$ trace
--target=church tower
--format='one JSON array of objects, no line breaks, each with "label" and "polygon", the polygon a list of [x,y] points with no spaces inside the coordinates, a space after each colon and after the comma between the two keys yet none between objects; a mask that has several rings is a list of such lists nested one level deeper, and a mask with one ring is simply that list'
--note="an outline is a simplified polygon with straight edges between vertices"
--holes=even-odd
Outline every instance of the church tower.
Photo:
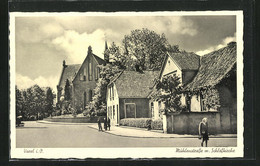
[{"label": "church tower", "polygon": [[104,59],[106,63],[109,63],[109,55],[108,50],[107,41],[105,41],[105,46],[104,55]]}]

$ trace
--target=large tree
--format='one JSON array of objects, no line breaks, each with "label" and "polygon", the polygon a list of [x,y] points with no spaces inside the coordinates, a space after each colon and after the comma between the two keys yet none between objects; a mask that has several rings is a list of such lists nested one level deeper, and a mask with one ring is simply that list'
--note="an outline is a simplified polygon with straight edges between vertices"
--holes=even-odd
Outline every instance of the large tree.
[{"label": "large tree", "polygon": [[108,49],[110,56],[114,58],[113,61],[115,63],[120,67],[124,66],[126,68],[130,70],[134,70],[138,65],[138,69],[143,70],[160,70],[161,66],[167,52],[179,52],[179,49],[177,45],[170,45],[164,34],[158,34],[155,32],[148,29],[138,29],[131,31],[130,35],[125,35],[121,46],[117,46],[113,43]]}]

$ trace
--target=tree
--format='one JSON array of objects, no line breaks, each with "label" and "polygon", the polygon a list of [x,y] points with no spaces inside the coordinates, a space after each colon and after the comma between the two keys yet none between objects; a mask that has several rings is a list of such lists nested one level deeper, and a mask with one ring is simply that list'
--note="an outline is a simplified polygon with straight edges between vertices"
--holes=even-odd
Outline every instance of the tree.
[{"label": "tree", "polygon": [[131,35],[125,35],[125,36],[122,42],[122,46],[124,51],[123,55],[126,56],[126,62],[131,62],[125,66],[131,70],[132,70],[137,66],[138,66],[140,70],[159,70],[161,67],[163,61],[167,52],[179,52],[179,49],[177,45],[173,46],[170,45],[164,34],[159,35],[155,32],[148,29],[138,29],[131,31]]},{"label": "tree", "polygon": [[163,102],[165,105],[165,112],[178,112],[182,111],[184,107],[181,104],[181,99],[180,101],[183,92],[182,89],[183,89],[181,84],[180,81],[180,76],[179,78],[176,74],[176,72],[174,72],[173,75],[164,76],[162,79],[163,80],[157,80],[156,88],[153,92],[152,99],[154,100]]},{"label": "tree", "polygon": [[17,87],[18,86],[15,86],[16,92],[16,119],[18,116],[22,116],[24,119],[24,109],[23,111],[24,107],[24,102],[23,98],[22,93]]},{"label": "tree", "polygon": [[47,88],[46,97],[46,104],[45,111],[47,114],[47,116],[51,115],[54,110],[53,107],[53,101],[55,97],[53,93],[51,88],[49,87]]},{"label": "tree", "polygon": [[26,105],[26,112],[28,117],[32,117],[32,116],[37,118],[38,119],[42,118],[46,103],[45,98],[45,94],[43,90],[36,84],[37,85],[35,85],[31,87],[26,90],[26,101],[25,99]]},{"label": "tree", "polygon": [[106,100],[107,86],[116,75],[121,71],[118,66],[115,66],[109,63],[105,65],[99,65],[100,71],[100,78],[98,81],[94,90],[94,93],[93,100],[90,105],[94,108],[95,111],[100,112],[104,112],[105,114],[106,106]]}]

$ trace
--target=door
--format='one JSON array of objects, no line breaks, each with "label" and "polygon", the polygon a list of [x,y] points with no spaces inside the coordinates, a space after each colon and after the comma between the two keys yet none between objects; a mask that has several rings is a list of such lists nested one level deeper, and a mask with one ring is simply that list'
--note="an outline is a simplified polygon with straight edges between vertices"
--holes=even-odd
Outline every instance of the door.
[{"label": "door", "polygon": [[136,107],[135,103],[127,103],[126,105],[125,103],[126,114],[126,118],[136,118]]}]

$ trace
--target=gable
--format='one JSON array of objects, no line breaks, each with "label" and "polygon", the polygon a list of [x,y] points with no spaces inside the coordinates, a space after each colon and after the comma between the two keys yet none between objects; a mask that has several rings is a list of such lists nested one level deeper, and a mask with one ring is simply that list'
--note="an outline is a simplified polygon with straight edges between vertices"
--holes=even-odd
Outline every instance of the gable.
[{"label": "gable", "polygon": [[81,78],[81,77],[85,76],[85,79],[88,80],[89,80],[90,75],[92,77],[91,81],[95,80],[95,76],[97,71],[96,70],[97,65],[100,65],[105,63],[106,62],[97,56],[93,54],[88,54],[83,62],[74,79],[73,82],[76,80],[80,80]]},{"label": "gable", "polygon": [[161,80],[163,76],[171,74],[175,71],[176,71],[177,77],[178,75],[181,79],[182,73],[180,68],[173,59],[169,56],[168,55],[165,61],[165,63],[162,70],[162,73],[160,77]]}]

